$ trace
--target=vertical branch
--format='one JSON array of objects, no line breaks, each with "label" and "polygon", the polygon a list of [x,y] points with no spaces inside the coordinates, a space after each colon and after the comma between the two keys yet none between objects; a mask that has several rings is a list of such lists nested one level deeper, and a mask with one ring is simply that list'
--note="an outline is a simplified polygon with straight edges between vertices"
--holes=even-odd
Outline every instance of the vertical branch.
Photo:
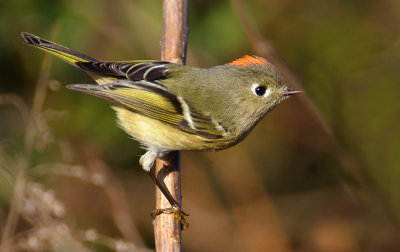
[{"label": "vertical branch", "polygon": [[[187,0],[163,0],[163,29],[161,49],[161,60],[181,64],[185,64],[186,54],[188,28],[187,19]],[[181,223],[175,218],[173,214],[161,214],[156,217],[154,225],[156,251],[180,251],[181,241]],[[179,205],[181,205],[180,178],[180,152],[173,152],[161,159],[157,159],[155,171],[157,177],[167,188]],[[171,207],[169,203],[158,188],[156,188],[156,209],[162,209]]]},{"label": "vertical branch", "polygon": [[187,3],[187,0],[164,0],[163,5],[163,29],[161,49],[161,56],[162,60],[168,61],[174,63],[185,64],[186,58],[187,37],[188,31]]}]

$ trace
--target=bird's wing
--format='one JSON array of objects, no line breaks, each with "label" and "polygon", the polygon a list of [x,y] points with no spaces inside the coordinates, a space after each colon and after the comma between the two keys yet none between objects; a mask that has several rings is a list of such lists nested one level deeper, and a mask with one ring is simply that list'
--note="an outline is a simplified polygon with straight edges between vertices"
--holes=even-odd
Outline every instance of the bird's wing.
[{"label": "bird's wing", "polygon": [[31,45],[56,56],[65,61],[87,72],[100,84],[107,84],[111,83],[117,79],[123,79],[125,78],[132,81],[138,81],[142,80],[155,83],[159,80],[166,78],[168,71],[167,65],[172,63],[160,61],[132,61],[110,62],[104,62],[81,53],[70,49],[50,41],[41,38],[35,35],[23,31],[22,35],[27,44]]},{"label": "bird's wing", "polygon": [[166,78],[168,74],[168,65],[172,63],[160,61],[123,61],[119,62],[77,62],[76,65],[80,68],[88,72],[94,73],[105,76],[109,76],[121,79],[125,78],[132,81],[146,81],[156,83],[158,83],[158,81]]},{"label": "bird's wing", "polygon": [[227,135],[227,132],[222,125],[214,122],[211,117],[203,115],[190,106],[183,98],[169,92],[165,89],[143,81],[138,81],[134,82],[125,80],[103,85],[95,85],[79,84],[66,86],[70,89],[83,92],[92,95],[108,100],[113,103],[124,107],[132,111],[173,126],[187,133],[196,134],[209,139],[214,139],[221,138]]},{"label": "bird's wing", "polygon": [[186,132],[197,134],[210,139],[220,138],[226,135],[227,133],[222,125],[214,122],[211,117],[203,115],[190,106],[183,98],[171,93],[158,81],[166,78],[169,73],[169,67],[172,63],[157,61],[136,61],[104,62],[39,37],[29,33],[23,32],[22,36],[28,44],[50,53],[73,65],[82,69],[89,73],[100,85],[70,85],[69,88],[103,98],[136,112],[179,128]]}]

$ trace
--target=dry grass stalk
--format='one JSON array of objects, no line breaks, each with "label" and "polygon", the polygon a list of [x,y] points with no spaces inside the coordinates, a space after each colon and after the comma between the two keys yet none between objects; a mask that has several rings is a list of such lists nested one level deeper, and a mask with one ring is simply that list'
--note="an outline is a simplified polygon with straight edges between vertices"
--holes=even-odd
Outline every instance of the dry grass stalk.
[{"label": "dry grass stalk", "polygon": [[[47,92],[46,91],[49,79],[49,74],[51,66],[51,60],[47,55],[41,66],[40,76],[36,88],[33,99],[32,110],[27,112],[24,108],[28,107],[19,99],[14,95],[10,104],[14,104],[25,120],[27,119],[24,144],[25,144],[24,150],[21,154],[18,165],[16,167],[16,179],[14,185],[13,195],[11,200],[9,213],[2,232],[0,248],[1,251],[8,251],[10,247],[9,243],[16,229],[19,218],[27,181],[26,174],[26,170],[28,169],[30,156],[32,152],[39,134],[47,130],[46,123],[38,123],[42,121],[43,117],[41,112]],[[56,26],[54,31],[56,32],[58,26]]]},{"label": "dry grass stalk", "polygon": [[[10,205],[7,217],[1,231],[0,251],[92,251],[88,243],[101,245],[111,250],[124,252],[133,251],[149,251],[137,231],[130,216],[126,196],[121,186],[108,172],[107,165],[96,155],[89,155],[88,169],[78,165],[71,165],[63,162],[55,163],[42,163],[31,168],[31,157],[34,150],[42,150],[51,142],[59,145],[62,156],[70,160],[73,150],[60,139],[55,137],[47,121],[47,115],[44,106],[47,96],[48,90],[56,91],[58,83],[50,79],[51,61],[51,55],[46,55],[42,63],[33,98],[33,103],[30,107],[18,96],[14,94],[0,94],[0,106],[11,105],[17,109],[25,124],[25,131],[24,146],[18,154],[16,162],[6,163],[7,158],[1,157],[0,170],[9,183],[13,192],[10,201]],[[56,198],[55,191],[47,188],[40,183],[34,182],[30,175],[32,171],[37,174],[53,172],[53,174],[68,176],[93,184],[102,188],[110,201],[112,210],[113,220],[123,235],[123,239],[110,237],[99,233],[92,228],[85,231],[79,230],[69,221],[64,203]],[[50,111],[54,118],[62,117],[66,114],[55,111]],[[0,144],[0,155],[8,155],[3,149],[4,145]],[[52,38],[57,32],[59,26],[55,27]]]}]

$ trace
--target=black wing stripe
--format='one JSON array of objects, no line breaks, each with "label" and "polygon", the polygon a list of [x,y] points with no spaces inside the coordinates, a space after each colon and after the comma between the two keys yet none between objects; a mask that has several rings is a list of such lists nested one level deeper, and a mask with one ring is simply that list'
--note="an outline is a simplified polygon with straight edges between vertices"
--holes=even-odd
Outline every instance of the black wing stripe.
[{"label": "black wing stripe", "polygon": [[164,65],[160,65],[158,66],[153,66],[146,71],[143,76],[143,79],[151,82],[154,81],[163,79],[167,78],[168,70]]},{"label": "black wing stripe", "polygon": [[126,75],[128,79],[133,81],[144,80],[152,82],[166,78],[168,73],[168,69],[166,68],[164,64],[146,64],[144,65],[133,66],[126,71]]},{"label": "black wing stripe", "polygon": [[125,73],[127,78],[132,81],[135,81],[144,80],[143,77],[143,75],[148,68],[152,66],[150,66],[145,64],[141,64],[139,65],[134,65]]},{"label": "black wing stripe", "polygon": [[92,72],[100,74],[113,76],[118,77],[125,77],[132,81],[137,81],[144,80],[155,83],[159,80],[167,78],[168,73],[168,69],[165,65],[169,62],[76,62],[77,66],[86,71]]},{"label": "black wing stripe", "polygon": [[123,73],[125,74],[129,69],[130,68],[132,67],[132,63],[120,63],[119,70]]},{"label": "black wing stripe", "polygon": [[125,74],[118,69],[113,62],[77,62],[76,65],[82,69],[86,71],[92,72],[104,75],[107,75],[121,77],[125,76]]}]

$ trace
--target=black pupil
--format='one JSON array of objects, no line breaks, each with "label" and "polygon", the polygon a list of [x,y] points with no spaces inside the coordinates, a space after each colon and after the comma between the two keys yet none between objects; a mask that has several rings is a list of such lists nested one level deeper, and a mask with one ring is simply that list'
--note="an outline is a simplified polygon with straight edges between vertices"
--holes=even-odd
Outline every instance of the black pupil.
[{"label": "black pupil", "polygon": [[266,92],[266,88],[262,86],[259,86],[255,88],[255,93],[259,96],[263,96]]}]

